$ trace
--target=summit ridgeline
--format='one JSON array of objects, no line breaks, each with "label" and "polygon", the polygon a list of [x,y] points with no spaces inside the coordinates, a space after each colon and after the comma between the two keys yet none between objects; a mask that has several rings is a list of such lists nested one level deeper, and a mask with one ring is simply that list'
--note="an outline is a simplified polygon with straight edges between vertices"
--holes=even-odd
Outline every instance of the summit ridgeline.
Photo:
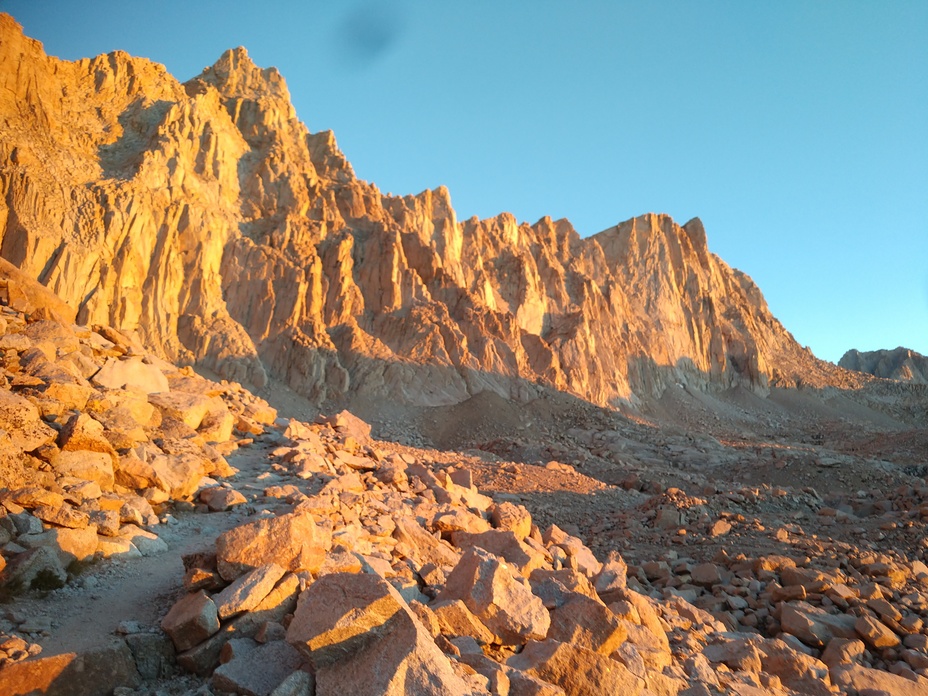
[{"label": "summit ridgeline", "polygon": [[157,63],[118,52],[70,63],[51,57],[8,16],[1,16],[0,35],[0,256],[48,287],[77,310],[77,322],[137,331],[143,342],[172,362],[200,365],[223,377],[261,387],[273,376],[316,403],[357,395],[428,406],[457,403],[485,390],[519,400],[531,399],[542,384],[598,404],[633,403],[678,382],[698,389],[743,386],[763,393],[770,385],[829,384],[858,379],[812,357],[772,316],[754,282],[709,252],[702,223],[696,218],[682,227],[665,215],[646,214],[584,239],[564,220],[520,223],[508,214],[459,222],[445,187],[403,197],[388,196],[356,177],[330,132],[310,133],[295,114],[284,79],[274,68],[258,69],[242,47],[225,52],[214,65],[182,84]]}]

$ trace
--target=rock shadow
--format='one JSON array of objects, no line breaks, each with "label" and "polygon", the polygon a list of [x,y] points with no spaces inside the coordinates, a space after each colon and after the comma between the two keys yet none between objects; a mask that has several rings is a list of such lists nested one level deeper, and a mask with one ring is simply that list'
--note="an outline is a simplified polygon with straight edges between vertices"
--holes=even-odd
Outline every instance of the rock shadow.
[{"label": "rock shadow", "polygon": [[138,173],[144,154],[149,148],[151,141],[173,104],[165,99],[151,102],[143,98],[138,98],[117,118],[123,133],[113,142],[99,146],[98,155],[104,177],[108,179],[130,180]]}]

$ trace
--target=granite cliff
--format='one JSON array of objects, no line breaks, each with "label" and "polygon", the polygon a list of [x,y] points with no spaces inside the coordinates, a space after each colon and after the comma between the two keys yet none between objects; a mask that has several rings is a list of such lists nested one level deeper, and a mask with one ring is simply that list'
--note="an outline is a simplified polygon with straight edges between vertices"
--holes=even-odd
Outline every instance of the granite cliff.
[{"label": "granite cliff", "polygon": [[801,348],[770,312],[756,284],[708,251],[705,230],[697,218],[681,226],[665,215],[647,214],[583,239],[566,220],[542,219],[530,226],[505,213],[493,218],[458,220],[445,187],[403,197],[383,195],[374,185],[358,179],[330,132],[311,133],[295,114],[284,79],[274,68],[258,69],[242,47],[228,51],[201,74],[181,84],[159,64],[119,52],[71,63],[50,57],[5,14],[0,26],[0,256],[59,295],[77,311],[77,322],[137,331],[141,340],[175,363],[198,364],[226,378],[262,387],[273,376],[318,403],[351,397],[388,398],[419,405],[452,404],[488,389],[508,398],[530,399],[543,384],[600,404],[634,402],[676,383],[699,389],[743,386],[762,392],[771,385],[832,384],[853,378]]},{"label": "granite cliff", "polygon": [[864,351],[852,350],[847,351],[839,362],[839,366],[848,370],[852,370],[882,378],[924,385],[928,384],[928,358],[912,350],[901,347],[891,350]]}]

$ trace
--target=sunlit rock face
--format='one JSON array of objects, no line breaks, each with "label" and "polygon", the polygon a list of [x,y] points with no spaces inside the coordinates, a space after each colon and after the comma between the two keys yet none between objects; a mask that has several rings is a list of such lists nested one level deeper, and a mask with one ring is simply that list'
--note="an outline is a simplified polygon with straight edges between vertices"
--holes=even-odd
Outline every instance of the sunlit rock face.
[{"label": "sunlit rock face", "polygon": [[882,378],[921,384],[928,384],[928,357],[906,348],[899,347],[892,350],[862,351],[854,350],[847,351],[839,362],[840,366],[849,370],[853,370]]},{"label": "sunlit rock face", "polygon": [[445,187],[410,196],[385,196],[373,185],[357,179],[330,132],[310,133],[297,118],[284,80],[274,68],[256,68],[243,48],[228,51],[196,77],[181,84],[156,63],[118,52],[70,63],[52,58],[7,15],[0,20],[0,255],[60,295],[78,310],[78,321],[133,329],[171,361],[201,364],[228,378],[261,386],[273,375],[316,402],[350,396],[393,399],[422,406],[455,403],[487,389],[509,398],[531,399],[539,384],[565,390],[596,403],[633,402],[677,382],[692,388],[746,387],[762,391],[770,385],[834,381],[836,371],[799,346],[771,314],[755,284],[710,253],[698,218],[681,227],[665,215],[644,215],[582,240],[567,220],[519,223],[510,215],[458,221]]}]

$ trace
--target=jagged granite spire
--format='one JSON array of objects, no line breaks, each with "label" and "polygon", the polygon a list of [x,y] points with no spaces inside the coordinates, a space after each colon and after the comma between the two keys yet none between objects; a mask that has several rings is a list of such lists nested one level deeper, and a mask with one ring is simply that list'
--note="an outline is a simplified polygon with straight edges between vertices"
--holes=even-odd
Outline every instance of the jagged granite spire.
[{"label": "jagged granite spire", "polygon": [[169,359],[202,364],[224,376],[261,385],[272,375],[314,400],[360,396],[429,405],[454,403],[486,389],[517,399],[532,399],[540,385],[565,390],[596,403],[634,402],[678,382],[700,390],[741,386],[763,391],[771,384],[826,384],[858,379],[812,357],[772,316],[755,284],[709,252],[704,228],[697,218],[682,227],[665,215],[644,215],[582,240],[567,220],[520,223],[510,215],[459,221],[445,187],[403,197],[385,196],[373,185],[357,179],[330,132],[311,134],[295,116],[285,81],[274,68],[257,68],[242,48],[227,51],[205,72],[182,85],[157,64],[118,53],[73,63],[47,57],[10,17],[0,19],[0,103],[0,255],[42,282],[78,308],[78,320],[136,330]]}]

